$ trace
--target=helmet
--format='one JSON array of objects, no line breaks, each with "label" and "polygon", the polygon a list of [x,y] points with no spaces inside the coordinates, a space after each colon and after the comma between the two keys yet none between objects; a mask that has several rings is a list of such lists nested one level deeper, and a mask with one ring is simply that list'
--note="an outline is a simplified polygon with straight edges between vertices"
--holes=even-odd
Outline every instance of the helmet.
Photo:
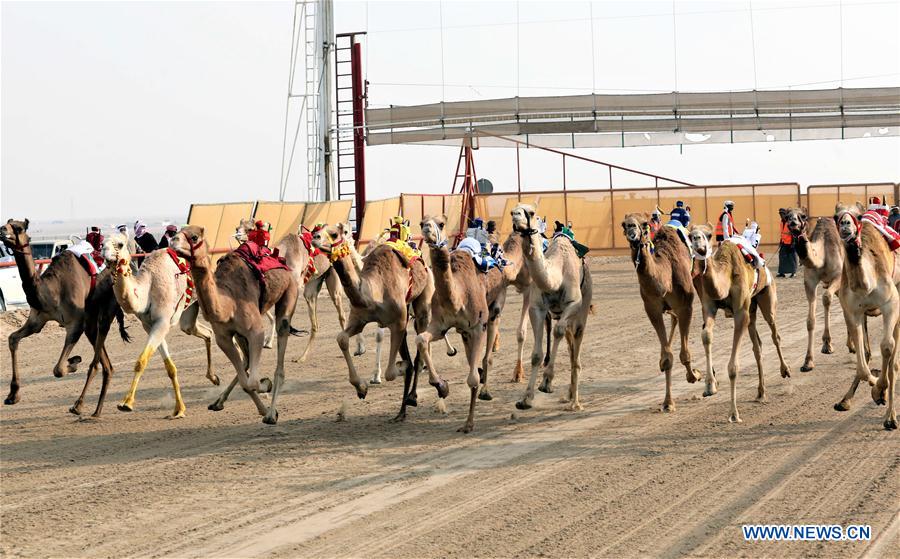
[{"label": "helmet", "polygon": [[684,207],[684,202],[680,200],[678,200],[675,205],[676,205],[677,208],[681,208]]},{"label": "helmet", "polygon": [[729,209],[733,209],[735,205],[735,203],[734,202],[730,200],[726,200],[724,203],[724,208]]}]

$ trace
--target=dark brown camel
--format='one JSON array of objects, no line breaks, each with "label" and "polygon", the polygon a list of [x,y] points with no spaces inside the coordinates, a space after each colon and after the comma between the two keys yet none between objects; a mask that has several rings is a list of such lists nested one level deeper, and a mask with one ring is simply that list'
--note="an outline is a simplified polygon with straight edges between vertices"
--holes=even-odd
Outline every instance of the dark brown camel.
[{"label": "dark brown camel", "polygon": [[20,384],[17,351],[20,340],[41,331],[48,321],[55,321],[66,329],[65,345],[52,373],[58,378],[77,370],[81,357],[68,357],[82,334],[86,333],[94,349],[94,357],[88,370],[83,391],[69,411],[80,415],[85,395],[99,364],[103,371],[103,382],[94,417],[100,416],[113,369],[105,348],[105,340],[113,319],[118,319],[120,335],[126,342],[131,340],[124,328],[124,316],[113,293],[111,274],[107,271],[98,275],[93,289],[90,275],[72,252],[65,251],[54,258],[42,275],[37,274],[27,232],[29,220],[17,221],[11,219],[0,228],[0,241],[13,251],[27,301],[31,308],[26,324],[8,336],[12,363],[12,377],[9,394],[3,403],[11,406],[20,400]]}]

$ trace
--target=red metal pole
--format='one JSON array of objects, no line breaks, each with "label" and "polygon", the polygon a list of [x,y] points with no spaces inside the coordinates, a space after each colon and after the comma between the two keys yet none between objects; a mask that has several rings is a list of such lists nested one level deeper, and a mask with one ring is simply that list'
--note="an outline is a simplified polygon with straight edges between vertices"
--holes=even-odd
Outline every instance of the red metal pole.
[{"label": "red metal pole", "polygon": [[351,53],[353,127],[355,189],[356,205],[356,218],[357,230],[361,225],[364,217],[366,198],[365,169],[365,140],[364,117],[364,107],[365,91],[363,87],[361,44],[355,41],[354,36]]}]

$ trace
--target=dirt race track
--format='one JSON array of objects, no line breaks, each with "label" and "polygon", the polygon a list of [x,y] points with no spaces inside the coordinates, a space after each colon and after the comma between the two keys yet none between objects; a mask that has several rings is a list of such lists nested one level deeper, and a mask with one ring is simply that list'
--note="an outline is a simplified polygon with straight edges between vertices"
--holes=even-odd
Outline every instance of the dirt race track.
[{"label": "dirt race track", "polygon": [[[778,322],[793,378],[781,379],[768,330],[760,318],[770,402],[756,404],[756,373],[749,340],[745,337],[738,388],[742,424],[729,424],[727,362],[732,322],[719,315],[714,345],[721,390],[712,398],[702,398],[703,383],[688,385],[679,367],[674,382],[677,412],[660,413],[665,381],[657,369],[659,347],[642,308],[633,269],[625,259],[594,259],[595,315],[589,320],[584,353],[583,412],[565,412],[559,398],[567,386],[569,367],[563,343],[554,394],[536,393],[536,408],[522,413],[513,408],[525,385],[509,383],[515,359],[515,326],[522,298],[512,293],[502,321],[502,346],[493,363],[493,402],[478,402],[475,433],[460,435],[468,400],[462,354],[452,359],[435,346],[436,365],[451,384],[447,416],[435,410],[435,390],[420,381],[419,404],[404,424],[389,423],[399,405],[403,380],[371,387],[366,401],[357,400],[335,341],[337,315],[325,297],[320,302],[322,334],[310,363],[289,363],[278,426],[263,425],[249,399],[238,389],[221,413],[205,409],[219,392],[204,377],[202,342],[175,332],[169,337],[188,409],[185,420],[166,420],[174,403],[161,360],[155,356],[141,383],[134,414],[116,410],[130,381],[132,365],[146,336],[132,317],[128,320],[135,344],[111,338],[108,346],[116,371],[102,420],[80,420],[66,411],[81,390],[84,372],[55,380],[50,372],[63,342],[63,330],[52,325],[20,345],[23,374],[22,402],[2,408],[2,546],[2,556],[109,557],[213,556],[336,557],[551,557],[900,556],[900,434],[882,430],[883,407],[874,406],[867,386],[859,389],[850,412],[833,411],[854,374],[839,308],[831,310],[836,354],[816,356],[818,368],[801,374],[806,338],[806,304],[800,278],[779,280]],[[744,542],[741,524],[871,524],[871,542]],[[696,304],[691,343],[695,367],[705,370]],[[374,365],[374,340],[366,329],[367,352],[358,362],[368,378]],[[232,376],[225,356],[215,347],[214,363],[223,380]],[[0,358],[4,396],[9,377],[9,355],[5,342]],[[291,338],[287,360],[298,357],[307,339]],[[4,341],[18,318],[7,314],[1,328]],[[90,361],[89,344],[81,341],[75,353]],[[295,326],[308,327],[304,308],[298,307]],[[265,352],[264,371],[274,370],[274,351]],[[97,380],[84,409],[92,409],[100,386]],[[881,327],[872,323],[873,347],[880,339]]]}]

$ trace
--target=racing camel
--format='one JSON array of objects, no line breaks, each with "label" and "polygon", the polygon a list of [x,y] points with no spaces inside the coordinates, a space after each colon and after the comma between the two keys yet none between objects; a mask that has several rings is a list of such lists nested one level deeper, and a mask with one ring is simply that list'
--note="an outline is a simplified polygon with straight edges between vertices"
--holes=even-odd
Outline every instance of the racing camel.
[{"label": "racing camel", "polygon": [[720,243],[718,250],[713,255],[711,241],[713,231],[709,225],[693,225],[689,234],[694,254],[692,274],[700,280],[695,284],[702,304],[703,327],[701,336],[705,351],[707,364],[705,397],[717,393],[717,382],[712,362],[712,343],[716,312],[721,308],[734,316],[734,331],[731,355],[728,366],[728,373],[730,381],[731,407],[730,422],[741,422],[736,403],[736,381],[739,369],[738,357],[743,336],[748,329],[757,366],[759,379],[757,401],[766,402],[766,395],[761,352],[761,340],[756,327],[757,310],[761,311],[764,319],[769,325],[780,364],[781,375],[785,378],[790,377],[790,369],[783,357],[776,321],[776,310],[777,298],[774,280],[767,267],[757,268],[748,263],[738,244],[729,240]]},{"label": "racing camel", "polygon": [[[699,371],[693,368],[688,341],[693,311],[694,289],[691,274],[691,255],[687,246],[679,237],[678,231],[674,227],[664,226],[660,228],[653,239],[650,238],[649,218],[647,214],[632,213],[625,216],[622,223],[623,232],[630,245],[631,257],[638,278],[639,288],[645,311],[658,337],[661,349],[659,367],[665,375],[666,389],[662,410],[668,412],[675,411],[675,404],[671,394],[671,381],[674,356],[672,349],[675,327],[678,326],[681,341],[680,362],[685,366],[687,382],[693,383],[701,379]],[[672,333],[667,335],[664,318],[667,313],[672,317]]]},{"label": "racing camel", "polygon": [[120,337],[126,342],[131,341],[124,324],[124,315],[113,294],[111,276],[108,272],[97,274],[89,270],[91,264],[67,250],[57,255],[42,274],[37,274],[27,232],[30,220],[9,220],[0,229],[0,239],[13,253],[30,310],[28,318],[23,326],[9,335],[9,343],[12,365],[12,377],[9,394],[3,402],[8,406],[20,401],[20,385],[17,355],[18,345],[22,339],[40,332],[48,321],[56,321],[66,329],[65,344],[52,373],[58,378],[77,370],[81,357],[68,357],[82,334],[86,334],[94,349],[94,357],[88,369],[84,387],[79,397],[70,409],[72,413],[81,415],[84,398],[99,365],[102,369],[102,387],[93,417],[100,416],[113,369],[105,348],[105,340],[113,319],[118,321]]},{"label": "racing camel", "polygon": [[[211,325],[217,344],[230,360],[236,371],[235,377],[209,409],[217,411],[222,409],[232,389],[239,383],[254,403],[265,424],[276,424],[278,419],[277,402],[284,379],[284,360],[291,319],[299,296],[297,283],[290,268],[276,266],[264,272],[253,269],[235,250],[219,260],[214,273],[211,268],[208,244],[204,238],[204,227],[185,226],[172,240],[170,246],[191,264],[190,272],[194,282],[201,310]],[[259,364],[267,327],[264,317],[269,308],[274,308],[277,333],[277,363],[273,381],[259,378]],[[259,398],[259,391],[272,391],[270,404],[267,408]]]}]

